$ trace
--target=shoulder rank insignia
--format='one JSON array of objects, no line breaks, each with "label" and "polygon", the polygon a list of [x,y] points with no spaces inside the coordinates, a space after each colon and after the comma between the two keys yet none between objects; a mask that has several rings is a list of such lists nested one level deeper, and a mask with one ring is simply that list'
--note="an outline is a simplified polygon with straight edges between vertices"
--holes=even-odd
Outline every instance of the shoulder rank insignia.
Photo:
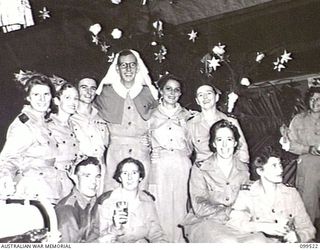
[{"label": "shoulder rank insignia", "polygon": [[241,184],[240,186],[240,190],[250,190],[251,184]]},{"label": "shoulder rank insignia", "polygon": [[19,120],[23,123],[26,123],[29,119],[29,117],[25,114],[23,113],[18,116]]}]

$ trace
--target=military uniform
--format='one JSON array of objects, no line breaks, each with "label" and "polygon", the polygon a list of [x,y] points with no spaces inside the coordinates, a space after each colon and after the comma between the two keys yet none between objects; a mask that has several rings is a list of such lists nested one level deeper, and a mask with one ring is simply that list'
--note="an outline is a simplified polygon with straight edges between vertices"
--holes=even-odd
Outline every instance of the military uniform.
[{"label": "military uniform", "polygon": [[87,242],[89,234],[91,228],[91,216],[90,218],[91,211],[96,201],[96,196],[88,201],[79,191],[78,189],[74,188],[70,194],[64,198],[56,205],[55,210],[57,215],[58,223],[58,229],[61,234],[61,238],[60,242],[73,243]]},{"label": "military uniform", "polygon": [[191,166],[191,161],[189,157],[192,151],[191,140],[186,125],[186,120],[190,117],[190,113],[179,105],[177,107],[174,114],[168,115],[162,105],[159,105],[157,110],[153,113],[149,121],[150,136],[152,148],[158,155],[154,157],[151,166],[149,182],[149,189],[156,199],[156,205],[159,216],[160,222],[168,237],[171,242],[184,242],[182,235],[182,230],[177,226],[187,214],[188,182],[189,174]]},{"label": "military uniform", "polygon": [[[152,243],[167,242],[167,239],[160,225],[157,213],[153,199],[149,195],[142,191],[139,191],[135,199],[128,202],[128,220],[126,224],[123,224],[123,230],[122,235],[118,237],[117,242],[127,243],[142,242],[150,242]],[[116,208],[116,203],[124,200],[121,188],[118,188],[114,190],[105,193],[99,197],[95,206],[92,211],[93,225],[93,229],[91,237],[95,236],[95,238],[109,234],[114,233],[113,219],[114,211]]]},{"label": "military uniform", "polygon": [[319,173],[320,169],[320,156],[317,156],[309,154],[309,147],[320,145],[320,119],[315,119],[309,111],[296,115],[293,119],[289,127],[289,132],[288,136],[290,141],[290,152],[300,155],[297,168],[296,182],[296,186],[304,202],[307,211],[312,221],[314,222],[316,218],[320,218],[320,205],[319,201],[320,195],[320,177]]},{"label": "military uniform", "polygon": [[229,117],[222,112],[217,110],[217,115],[214,122],[210,125],[206,120],[203,114],[201,113],[196,114],[194,118],[187,122],[188,128],[191,135],[192,141],[196,155],[196,161],[202,161],[207,159],[213,154],[209,147],[210,133],[209,135],[210,128],[214,123],[220,120],[224,119],[229,121],[237,127],[240,135],[239,146],[238,144],[238,149],[235,155],[238,156],[241,161],[247,163],[249,162],[249,156],[248,147],[245,138],[238,122],[236,119]]},{"label": "military uniform", "polygon": [[59,198],[61,187],[57,179],[59,175],[58,171],[54,167],[55,158],[57,153],[56,142],[51,131],[49,130],[47,121],[44,117],[34,110],[27,104],[22,110],[21,114],[12,122],[8,129],[6,142],[0,156],[1,175],[9,177],[17,182],[17,194],[24,196],[29,194],[33,195],[37,194],[49,199],[54,204]]},{"label": "military uniform", "polygon": [[233,159],[233,167],[228,177],[227,178],[217,164],[217,160],[215,154],[201,164],[194,165],[191,170],[191,175],[189,184],[192,209],[183,222],[184,228],[190,242],[221,242],[233,232],[227,232],[228,230],[225,225],[232,205],[237,197],[241,185],[249,181],[249,173],[247,165],[238,160],[235,156]]},{"label": "military uniform", "polygon": [[68,175],[72,167],[74,162],[79,154],[79,143],[76,137],[69,124],[64,124],[61,122],[56,114],[51,114],[50,118],[49,127],[51,131],[53,136],[57,142],[56,146],[57,148],[57,153],[55,157],[55,167],[59,172],[59,180],[62,186],[62,189],[60,195],[60,199],[68,195],[71,191],[74,185]]},{"label": "military uniform", "polygon": [[[238,198],[232,207],[232,211],[230,215],[230,219],[227,225],[240,231],[238,233],[250,233],[250,224],[257,222],[275,222],[277,223],[286,220],[293,223],[296,231],[302,242],[307,242],[314,238],[315,234],[315,229],[312,224],[299,194],[295,188],[281,184],[277,184],[276,194],[274,202],[272,203],[266,199],[264,189],[259,179],[251,185],[246,185],[241,187]],[[273,241],[278,242],[276,241],[282,240],[274,236]]]},{"label": "military uniform", "polygon": [[85,155],[89,156],[96,157],[101,160],[103,158],[105,150],[108,146],[109,142],[109,131],[108,127],[107,122],[102,119],[98,114],[98,110],[93,107],[91,115],[86,115],[77,113],[73,114],[70,118],[70,124],[79,142],[79,153]]}]

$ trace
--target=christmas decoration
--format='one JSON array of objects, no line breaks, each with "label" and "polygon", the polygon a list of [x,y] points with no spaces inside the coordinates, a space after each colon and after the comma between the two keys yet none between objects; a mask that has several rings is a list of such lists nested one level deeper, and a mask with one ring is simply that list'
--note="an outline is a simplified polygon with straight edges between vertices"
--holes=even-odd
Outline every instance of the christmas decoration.
[{"label": "christmas decoration", "polygon": [[113,39],[120,39],[122,36],[122,31],[120,29],[117,28],[113,29],[113,31],[111,33],[112,38],[113,36]]},{"label": "christmas decoration", "polygon": [[50,11],[46,9],[48,8],[44,7],[43,8],[43,9],[39,11],[40,15],[39,13],[39,17],[43,19],[44,20],[48,18],[50,18]]},{"label": "christmas decoration", "polygon": [[193,29],[189,34],[188,32],[189,40],[191,40],[192,42],[196,42],[195,41],[197,37],[197,31],[196,33]]}]

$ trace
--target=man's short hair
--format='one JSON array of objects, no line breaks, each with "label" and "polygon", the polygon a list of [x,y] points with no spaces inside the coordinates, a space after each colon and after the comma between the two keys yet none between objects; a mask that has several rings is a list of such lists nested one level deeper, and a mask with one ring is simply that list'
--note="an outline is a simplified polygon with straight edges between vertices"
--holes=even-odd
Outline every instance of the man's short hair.
[{"label": "man's short hair", "polygon": [[81,166],[94,165],[98,166],[101,172],[101,165],[99,161],[96,157],[92,157],[90,156],[76,164],[75,168],[74,169],[74,174],[77,174],[78,173]]},{"label": "man's short hair", "polygon": [[136,56],[134,55],[130,49],[123,49],[125,50],[121,50],[119,53],[117,61],[117,65],[119,65],[120,61],[120,57],[124,56],[133,55],[136,59],[137,60]]}]

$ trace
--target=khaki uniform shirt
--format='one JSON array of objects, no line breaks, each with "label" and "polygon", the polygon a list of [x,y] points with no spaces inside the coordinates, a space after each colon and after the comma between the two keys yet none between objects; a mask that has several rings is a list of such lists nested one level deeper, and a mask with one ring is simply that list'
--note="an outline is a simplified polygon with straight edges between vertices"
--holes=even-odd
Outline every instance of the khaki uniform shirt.
[{"label": "khaki uniform shirt", "polygon": [[232,208],[233,209],[230,215],[230,220],[227,224],[242,232],[248,232],[248,224],[255,222],[279,222],[284,219],[293,222],[297,232],[300,237],[302,242],[307,242],[314,238],[315,234],[315,229],[310,220],[300,196],[296,189],[293,187],[289,187],[283,184],[277,186],[275,199],[273,203],[271,203],[265,199],[265,192],[259,180],[250,185],[243,185],[239,193],[239,195],[235,203]]},{"label": "khaki uniform shirt", "polygon": [[80,154],[96,157],[101,160],[109,143],[109,131],[108,127],[107,122],[102,119],[98,114],[97,109],[93,107],[92,113],[89,116],[77,113],[76,113],[70,117],[70,123],[74,133],[79,142],[79,148]]},{"label": "khaki uniform shirt", "polygon": [[[202,161],[208,159],[213,153],[209,147],[209,142],[210,136],[209,131],[211,126],[207,122],[202,113],[198,113],[193,119],[189,120],[187,124],[188,126],[189,132],[191,135],[192,141],[196,154],[196,161]],[[239,145],[236,154],[242,162],[249,163],[249,156],[248,147],[245,138],[238,122],[236,119],[229,117],[223,113],[217,110],[217,115],[216,119],[213,124],[220,120],[225,119],[233,123],[238,129],[240,136]]]},{"label": "khaki uniform shirt", "polygon": [[249,179],[249,171],[247,165],[241,162],[235,157],[233,160],[233,167],[228,177],[226,177],[216,162],[216,156],[214,155],[202,163],[200,167],[194,166],[192,167],[189,185],[192,209],[184,223],[185,225],[194,223],[204,218],[209,219],[213,219],[220,222],[224,222],[226,221],[229,209],[234,202],[238,194],[240,187],[240,185],[246,183]]},{"label": "khaki uniform shirt", "polygon": [[[146,242],[146,240],[153,243],[160,242],[167,242],[167,239],[160,225],[154,202],[150,196],[143,192],[139,191],[135,200],[128,202],[128,220],[126,224],[123,224],[124,230],[123,235],[119,237],[117,241],[126,243],[135,242]],[[112,191],[104,194],[98,198],[97,203],[93,211],[94,229],[93,234],[101,236],[113,232],[113,215],[116,208],[116,202],[123,201],[123,196],[120,187]]]}]

